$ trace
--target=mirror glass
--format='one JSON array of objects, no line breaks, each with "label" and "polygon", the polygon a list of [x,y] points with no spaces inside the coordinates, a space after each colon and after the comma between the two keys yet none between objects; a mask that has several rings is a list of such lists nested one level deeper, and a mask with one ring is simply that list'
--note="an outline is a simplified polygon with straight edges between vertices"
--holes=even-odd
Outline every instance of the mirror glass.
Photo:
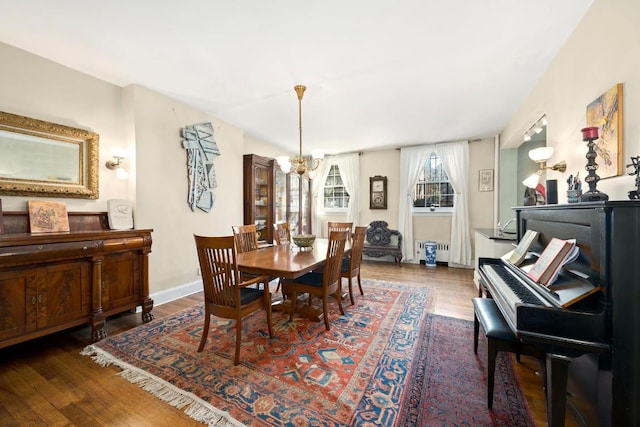
[{"label": "mirror glass", "polygon": [[30,196],[82,198],[98,199],[98,151],[99,137],[96,133],[8,113],[0,112],[0,194]]},{"label": "mirror glass", "polygon": [[[518,148],[504,148],[500,150],[499,157],[500,178],[499,181],[499,210],[498,217],[500,224],[504,224],[516,216],[512,208],[518,206],[522,206],[526,188],[522,183],[523,180],[537,171],[538,165],[529,158],[528,154],[531,149],[546,146],[546,134],[547,129],[545,125],[541,132],[532,136],[530,141],[523,142]],[[515,229],[515,224],[509,225],[509,229]],[[544,182],[544,175],[541,182]]]}]

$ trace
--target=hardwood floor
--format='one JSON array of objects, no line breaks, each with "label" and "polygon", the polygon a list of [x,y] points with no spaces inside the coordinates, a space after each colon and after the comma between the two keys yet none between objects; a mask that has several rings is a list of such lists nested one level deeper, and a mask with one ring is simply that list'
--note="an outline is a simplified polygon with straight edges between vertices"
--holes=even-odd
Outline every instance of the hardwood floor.
[{"label": "hardwood floor", "polygon": [[[137,386],[116,375],[120,371],[115,367],[101,368],[89,358],[80,355],[80,350],[90,343],[90,331],[88,327],[80,327],[0,350],[0,426],[182,426],[201,425],[170,405],[163,403]],[[435,291],[435,314],[473,320],[471,299],[478,293],[472,280],[473,270],[457,269],[440,266],[433,268],[408,264],[399,265],[379,262],[362,262],[362,277],[427,287]],[[516,368],[537,426],[546,426],[546,416],[541,377],[537,376],[538,366],[534,359],[522,357],[522,362]],[[107,334],[113,335],[141,324],[140,314],[128,313],[108,319]],[[199,293],[153,308],[157,319],[201,301],[203,296]],[[567,427],[576,425],[567,416]],[[471,338],[467,351],[473,351]]]}]

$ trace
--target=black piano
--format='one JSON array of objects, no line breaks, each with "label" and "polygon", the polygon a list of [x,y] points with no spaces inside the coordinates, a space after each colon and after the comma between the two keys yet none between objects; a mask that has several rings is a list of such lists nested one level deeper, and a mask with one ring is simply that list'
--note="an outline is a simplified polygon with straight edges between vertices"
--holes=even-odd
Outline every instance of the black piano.
[{"label": "black piano", "polygon": [[[564,426],[565,410],[570,407],[578,420],[588,426],[640,426],[640,201],[631,200],[524,207],[516,207],[518,242],[529,228],[541,234],[523,264],[517,267],[501,259],[479,258],[480,284],[495,301],[508,324],[520,340],[540,346],[546,353],[546,393],[548,426]],[[557,281],[549,287],[539,285],[528,278],[525,272],[553,237],[575,240],[581,251],[578,259],[564,267]]]}]

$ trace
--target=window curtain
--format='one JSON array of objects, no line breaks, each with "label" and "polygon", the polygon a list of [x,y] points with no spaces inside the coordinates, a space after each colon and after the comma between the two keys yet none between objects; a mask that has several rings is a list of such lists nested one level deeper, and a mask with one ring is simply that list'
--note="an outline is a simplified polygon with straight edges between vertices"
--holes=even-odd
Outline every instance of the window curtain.
[{"label": "window curtain", "polygon": [[344,186],[350,197],[347,212],[347,222],[353,222],[354,226],[359,224],[359,177],[360,173],[359,162],[359,154],[356,153],[352,154],[340,155],[335,157],[336,163],[339,169]]},{"label": "window curtain", "polygon": [[402,243],[403,261],[412,261],[414,257],[413,222],[412,214],[413,200],[413,191],[418,180],[420,173],[424,168],[427,161],[430,155],[435,149],[435,145],[425,145],[423,146],[402,148],[400,158],[400,190],[398,227],[403,237]]},{"label": "window curtain", "polygon": [[312,182],[311,180],[312,188],[311,212],[312,216],[312,233],[318,236],[322,235],[321,224],[319,212],[322,208],[322,203],[319,202],[323,197],[323,187],[330,169],[330,162],[325,157],[325,160],[321,161],[317,169],[313,173]]},{"label": "window curtain", "polygon": [[469,154],[468,141],[456,142],[436,145],[436,151],[441,160],[455,193],[454,207],[452,215],[451,228],[450,255],[449,265],[451,266],[456,264],[468,267],[472,265],[472,258],[469,227],[468,194]]}]

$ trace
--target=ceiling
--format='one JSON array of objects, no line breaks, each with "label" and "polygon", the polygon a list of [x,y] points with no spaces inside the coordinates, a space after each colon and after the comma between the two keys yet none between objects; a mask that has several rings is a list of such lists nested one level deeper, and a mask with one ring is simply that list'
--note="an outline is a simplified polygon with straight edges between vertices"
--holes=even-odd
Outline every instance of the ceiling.
[{"label": "ceiling", "polygon": [[243,129],[246,135],[283,147],[283,152],[298,152],[298,102],[293,86],[300,83],[308,86],[302,102],[303,145],[305,154],[318,147],[331,154],[455,140],[491,137],[501,132],[594,0],[400,0],[396,2],[376,0],[336,0],[314,1],[288,0],[248,0],[232,2],[216,0],[0,0],[0,41],[28,51],[119,86],[139,84],[197,108]]}]

